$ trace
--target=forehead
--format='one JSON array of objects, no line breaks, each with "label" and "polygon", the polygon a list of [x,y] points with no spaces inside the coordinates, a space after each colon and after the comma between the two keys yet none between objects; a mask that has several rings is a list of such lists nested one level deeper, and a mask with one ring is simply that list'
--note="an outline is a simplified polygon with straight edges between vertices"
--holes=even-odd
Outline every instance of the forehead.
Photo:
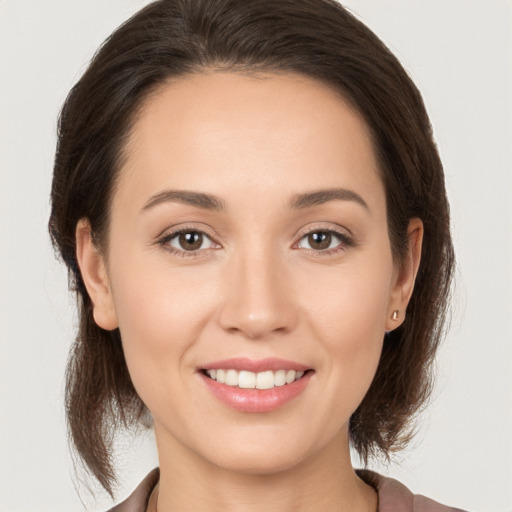
[{"label": "forehead", "polygon": [[133,126],[127,145],[126,157],[118,187],[131,189],[139,195],[152,195],[161,187],[202,190],[220,195],[227,192],[227,185],[255,194],[259,191],[265,195],[279,187],[283,193],[297,193],[307,189],[347,186],[356,187],[371,194],[373,189],[382,196],[382,187],[368,127],[359,114],[333,89],[316,80],[296,74],[264,74],[249,76],[226,72],[210,72],[190,75],[164,84],[146,99]]}]

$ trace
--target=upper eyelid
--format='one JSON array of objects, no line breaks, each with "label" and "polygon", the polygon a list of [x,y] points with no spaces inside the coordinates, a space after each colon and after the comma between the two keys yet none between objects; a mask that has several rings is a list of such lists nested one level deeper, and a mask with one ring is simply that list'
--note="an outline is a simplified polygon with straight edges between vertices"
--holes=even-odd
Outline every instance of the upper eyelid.
[{"label": "upper eyelid", "polygon": [[[300,229],[293,236],[294,240],[293,245],[297,244],[302,239],[312,233],[319,232],[325,232],[332,233],[340,237],[353,239],[353,236],[349,229],[340,226],[336,227],[319,224]],[[174,228],[168,228],[162,231],[161,234],[156,237],[157,242],[170,239],[184,232],[197,232],[206,236],[214,243],[222,246],[222,244],[217,241],[219,237],[211,233],[209,229],[192,225],[185,225]]]},{"label": "upper eyelid", "polygon": [[299,239],[311,233],[318,232],[328,232],[337,234],[337,235],[346,237],[353,238],[353,233],[347,228],[340,226],[333,227],[331,223],[329,227],[324,224],[315,224],[312,226],[310,225],[309,227],[300,229],[295,233],[294,237]]},{"label": "upper eyelid", "polygon": [[[218,249],[222,247],[207,231],[193,227],[181,227],[174,230],[172,229],[164,230],[161,235],[158,236],[154,244],[160,246],[176,256],[180,255],[183,257],[198,257],[205,256],[207,252]],[[179,235],[188,232],[196,232],[206,236],[211,241],[213,245],[217,245],[217,247],[209,247],[205,249],[200,249],[189,251],[171,246],[170,241]]]},{"label": "upper eyelid", "polygon": [[[298,245],[301,241],[312,233],[318,232],[329,233],[337,237],[341,243],[337,245],[348,246],[352,246],[356,244],[352,236],[342,232],[341,230],[337,230],[332,228],[318,228],[307,231],[298,237],[296,242],[294,242],[293,246]],[[312,251],[319,254],[328,252],[335,249],[325,249],[319,250],[303,248],[307,251]]]},{"label": "upper eyelid", "polygon": [[209,237],[213,241],[217,237],[210,230],[202,227],[183,225],[185,226],[181,226],[174,228],[167,228],[160,233],[156,238],[158,240],[165,238],[172,237],[178,234],[185,232],[197,232],[205,235]]},{"label": "upper eyelid", "polygon": [[310,230],[300,235],[299,235],[298,239],[300,240],[307,236],[311,235],[313,233],[327,233],[335,235],[339,237],[345,238],[349,238],[349,235],[348,235],[344,233],[340,230],[333,229],[331,228],[329,229],[325,228],[321,229],[317,228],[317,229]]}]

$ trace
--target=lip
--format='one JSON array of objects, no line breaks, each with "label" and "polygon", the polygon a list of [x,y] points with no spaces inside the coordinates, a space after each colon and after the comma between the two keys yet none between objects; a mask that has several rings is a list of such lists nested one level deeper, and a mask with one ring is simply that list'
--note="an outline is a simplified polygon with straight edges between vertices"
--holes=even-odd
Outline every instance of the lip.
[{"label": "lip", "polygon": [[[226,360],[211,362],[201,368],[198,374],[210,392],[219,400],[230,408],[244,413],[262,413],[274,411],[284,406],[299,396],[307,387],[314,372],[310,367],[291,361],[273,358],[258,360],[252,360],[245,358],[235,358]],[[203,371],[209,369],[233,369],[239,371],[245,370],[255,372],[285,370],[293,370],[306,372],[301,378],[289,384],[264,390],[254,389],[244,389],[220,383],[207,376]]]},{"label": "lip", "polygon": [[269,358],[257,360],[253,360],[248,358],[232,358],[230,359],[210,362],[201,367],[201,370],[216,369],[233,369],[239,371],[249,371],[257,373],[264,371],[292,370],[299,371],[305,371],[312,368],[293,361],[276,358]]}]

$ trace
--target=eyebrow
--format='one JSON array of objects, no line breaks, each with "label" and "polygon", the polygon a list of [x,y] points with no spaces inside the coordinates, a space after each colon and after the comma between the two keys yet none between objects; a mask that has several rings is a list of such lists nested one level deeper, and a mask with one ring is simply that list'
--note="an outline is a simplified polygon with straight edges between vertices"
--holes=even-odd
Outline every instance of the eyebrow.
[{"label": "eyebrow", "polygon": [[[191,191],[169,190],[165,190],[150,197],[142,208],[142,212],[146,211],[158,205],[169,202],[175,202],[200,208],[207,210],[218,211],[223,211],[225,208],[225,202],[216,196],[206,193]],[[324,204],[328,202],[336,200],[347,201],[353,201],[370,210],[367,204],[361,196],[352,190],[341,188],[329,188],[306,193],[298,194],[292,198],[290,205],[292,209],[301,209]]]},{"label": "eyebrow", "polygon": [[208,210],[221,211],[225,209],[225,205],[224,201],[217,197],[209,194],[191,191],[169,190],[165,190],[150,197],[141,210],[143,212],[148,210],[160,204],[170,202],[176,202]]},{"label": "eyebrow", "polygon": [[368,205],[361,196],[352,190],[341,188],[329,188],[296,195],[292,200],[291,205],[292,209],[301,209],[324,204],[334,200],[349,201],[353,201],[359,204],[369,211],[371,210]]}]

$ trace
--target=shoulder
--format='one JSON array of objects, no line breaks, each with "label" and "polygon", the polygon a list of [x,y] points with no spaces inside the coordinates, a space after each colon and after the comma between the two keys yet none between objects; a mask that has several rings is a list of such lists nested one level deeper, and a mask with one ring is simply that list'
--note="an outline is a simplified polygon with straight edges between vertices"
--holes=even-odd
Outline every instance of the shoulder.
[{"label": "shoulder", "polygon": [[[441,504],[421,495],[415,495],[404,485],[395,479],[382,476],[374,472],[366,470],[357,470],[358,476],[378,491],[379,503],[378,512],[465,512],[460,509],[446,506]],[[155,468],[146,477],[129,497],[121,503],[112,508],[107,512],[145,512],[147,507],[150,496],[159,479],[159,469]]]},{"label": "shoulder", "polygon": [[465,512],[460,509],[446,506],[424,496],[414,494],[404,485],[395,479],[382,476],[374,472],[366,470],[358,470],[357,473],[359,477],[378,491],[379,503],[378,512]]},{"label": "shoulder", "polygon": [[159,469],[155,467],[144,479],[127,499],[110,509],[108,512],[146,512],[149,499],[152,492],[159,480]]}]

